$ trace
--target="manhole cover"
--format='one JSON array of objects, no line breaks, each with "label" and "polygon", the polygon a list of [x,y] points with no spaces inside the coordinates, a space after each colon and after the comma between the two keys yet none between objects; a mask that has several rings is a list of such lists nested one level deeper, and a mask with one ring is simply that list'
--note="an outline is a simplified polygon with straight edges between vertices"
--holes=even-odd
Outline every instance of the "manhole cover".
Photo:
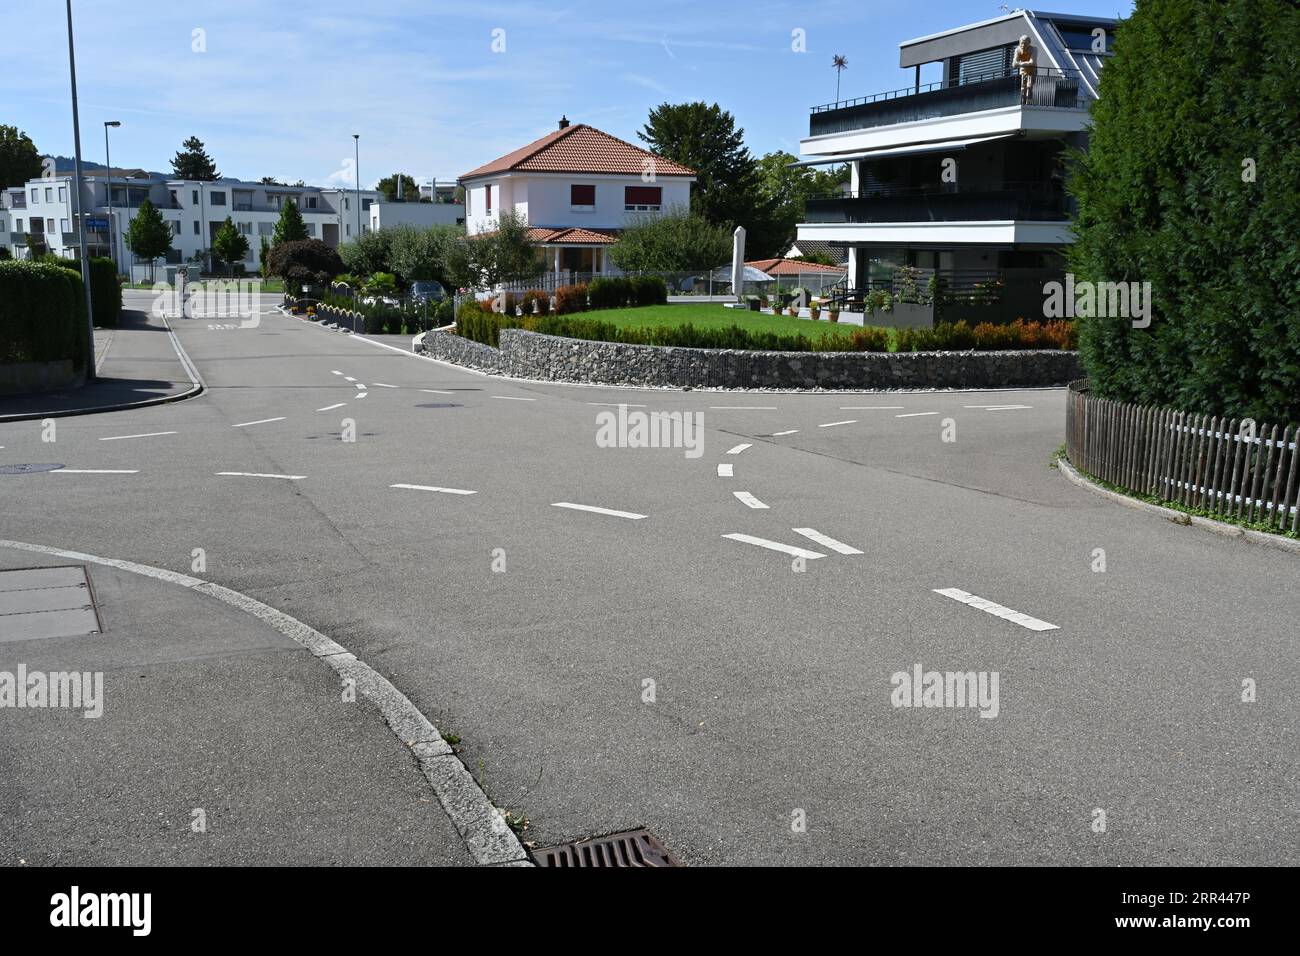
[{"label": "manhole cover", "polygon": [[0,572],[0,642],[18,641],[97,634],[102,632],[102,624],[90,581],[84,565],[71,565],[14,569]]},{"label": "manhole cover", "polygon": [[534,850],[533,855],[538,866],[556,868],[571,867],[600,868],[649,867],[678,867],[683,866],[651,832],[640,829]]},{"label": "manhole cover", "polygon": [[414,406],[418,408],[449,408],[462,407],[461,405],[454,403],[424,403]]},{"label": "manhole cover", "polygon": [[55,463],[28,463],[22,464],[0,465],[0,475],[13,475],[46,472],[62,469],[66,465]]}]

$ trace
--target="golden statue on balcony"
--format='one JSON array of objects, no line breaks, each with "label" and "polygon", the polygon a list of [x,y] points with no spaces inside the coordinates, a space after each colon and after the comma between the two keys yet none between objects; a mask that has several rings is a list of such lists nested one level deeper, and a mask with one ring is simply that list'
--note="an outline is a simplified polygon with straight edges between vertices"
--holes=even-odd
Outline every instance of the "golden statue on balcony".
[{"label": "golden statue on balcony", "polygon": [[1020,100],[1022,105],[1028,103],[1033,91],[1037,69],[1033,49],[1028,35],[1022,35],[1013,57],[1014,64],[1018,67],[1020,78]]}]

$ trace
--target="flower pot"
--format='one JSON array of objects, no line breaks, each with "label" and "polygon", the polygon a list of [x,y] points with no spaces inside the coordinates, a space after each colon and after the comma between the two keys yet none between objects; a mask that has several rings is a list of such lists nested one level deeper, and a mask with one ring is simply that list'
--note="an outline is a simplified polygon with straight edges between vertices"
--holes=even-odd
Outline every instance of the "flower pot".
[{"label": "flower pot", "polygon": [[811,308],[810,311],[810,318],[813,320],[820,320],[821,310],[818,308]]},{"label": "flower pot", "polygon": [[799,313],[799,308],[796,306],[790,306],[788,309],[788,314],[792,317],[798,317]]},{"label": "flower pot", "polygon": [[828,313],[829,322],[836,323],[839,321],[839,317],[840,313],[836,311],[832,311]]}]

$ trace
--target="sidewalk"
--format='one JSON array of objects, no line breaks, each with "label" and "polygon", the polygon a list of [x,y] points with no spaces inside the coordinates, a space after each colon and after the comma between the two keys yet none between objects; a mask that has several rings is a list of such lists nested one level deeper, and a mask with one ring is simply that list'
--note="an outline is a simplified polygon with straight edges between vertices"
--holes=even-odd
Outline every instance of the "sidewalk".
[{"label": "sidewalk", "polygon": [[94,382],[79,388],[21,396],[0,396],[0,421],[74,414],[79,412],[110,411],[124,405],[169,401],[199,390],[196,377],[181,359],[166,324],[162,318],[145,311],[123,309],[117,329],[95,329],[95,358],[100,367],[99,376]]},{"label": "sidewalk", "polygon": [[82,709],[24,708],[0,707],[0,865],[389,865],[472,865],[475,861],[412,753],[390,730],[361,690],[347,703],[339,674],[310,651],[252,614],[189,587],[98,564],[85,564],[103,624],[103,634],[32,638],[34,627],[3,616],[14,608],[16,580],[2,573],[14,568],[68,566],[78,561],[0,546],[0,703],[7,674],[56,672],[102,672],[102,716],[87,718]]}]

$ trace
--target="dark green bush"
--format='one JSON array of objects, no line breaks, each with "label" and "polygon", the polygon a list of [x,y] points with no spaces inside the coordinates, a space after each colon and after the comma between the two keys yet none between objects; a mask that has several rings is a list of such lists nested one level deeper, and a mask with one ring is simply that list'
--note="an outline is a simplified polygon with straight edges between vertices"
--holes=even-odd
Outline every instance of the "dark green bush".
[{"label": "dark green bush", "polygon": [[96,327],[111,328],[118,326],[122,307],[122,290],[118,279],[116,266],[112,259],[101,257],[90,259],[90,278],[94,323]]},{"label": "dark green bush", "polygon": [[591,309],[619,308],[632,303],[632,282],[626,277],[600,277],[592,280],[588,287],[588,297]]},{"label": "dark green bush", "polygon": [[658,276],[637,276],[630,280],[632,302],[637,306],[658,305],[667,304],[668,290],[664,279]]},{"label": "dark green bush", "polygon": [[86,369],[90,350],[82,279],[79,273],[58,265],[21,261],[1,261],[0,266],[0,362],[44,362],[71,359],[78,369]]}]

